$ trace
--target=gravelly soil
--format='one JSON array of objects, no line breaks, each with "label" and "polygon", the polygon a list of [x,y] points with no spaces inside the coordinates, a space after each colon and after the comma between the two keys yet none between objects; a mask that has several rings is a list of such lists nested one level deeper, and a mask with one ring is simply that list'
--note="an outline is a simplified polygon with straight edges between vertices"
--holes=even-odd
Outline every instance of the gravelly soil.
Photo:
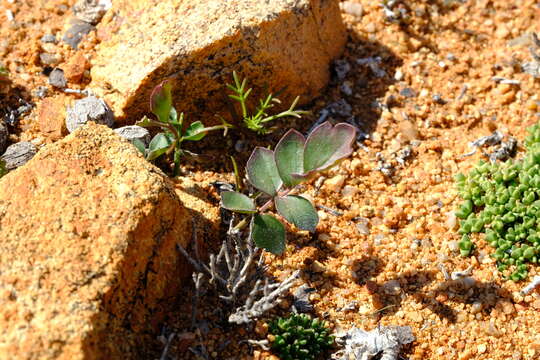
[{"label": "gravelly soil", "polygon": [[[378,325],[411,325],[417,341],[403,350],[402,357],[412,359],[537,359],[540,355],[540,295],[537,291],[525,296],[518,294],[524,284],[503,281],[489,255],[491,249],[480,237],[474,241],[478,245],[471,258],[461,258],[457,249],[456,221],[452,214],[459,200],[452,181],[455,174],[468,171],[483,155],[461,156],[470,151],[468,143],[495,130],[523,139],[526,127],[538,121],[539,80],[521,70],[521,63],[532,61],[524,35],[540,30],[540,5],[535,1],[478,0],[474,1],[401,1],[399,5],[407,15],[406,19],[388,22],[379,1],[354,0],[362,5],[362,13],[353,15],[343,11],[350,38],[344,58],[351,69],[342,79],[337,76],[324,95],[312,105],[313,116],[290,124],[306,131],[325,106],[341,99],[351,105],[351,111],[330,116],[335,121],[354,121],[366,135],[352,156],[327,173],[319,189],[314,182],[303,190],[318,203],[339,211],[339,217],[320,209],[321,221],[315,236],[299,232],[290,234],[287,252],[282,257],[266,256],[270,272],[280,280],[295,270],[302,269],[302,281],[317,290],[311,297],[317,315],[325,317],[335,329],[348,329],[351,325],[370,330]],[[3,1],[0,5],[0,59],[9,69],[26,100],[35,103],[40,101],[32,92],[46,83],[45,69],[39,61],[41,35],[61,29],[69,14],[70,1],[49,1],[39,7]],[[251,358],[248,347],[239,343],[243,338],[264,339],[265,327],[261,320],[254,333],[242,327],[212,326],[204,342],[213,358],[225,359]],[[204,163],[187,166],[185,171],[210,192],[212,180],[232,180],[230,173],[206,171]],[[169,326],[189,339],[190,289],[176,314],[172,314]],[[23,117],[12,140],[40,139],[31,114]],[[472,268],[473,283],[464,284],[445,280],[440,269],[441,264],[450,272]],[[190,359],[187,346],[197,344],[186,340],[173,342],[170,354],[180,359]],[[272,137],[248,141],[240,163],[255,143],[275,143],[285,126]],[[60,65],[74,54],[67,46],[58,45],[53,49],[61,58]],[[208,300],[200,318],[216,320],[210,313],[218,304]],[[276,309],[275,314],[284,314],[291,302],[289,297]],[[91,55],[93,36],[80,46],[86,54]],[[223,149],[210,149],[210,142],[204,143],[210,157]],[[7,21],[6,9],[12,10],[16,21]],[[512,84],[497,82],[493,77],[515,80]],[[256,351],[256,358],[271,358],[266,352]],[[537,275],[540,269],[530,268],[529,277]],[[351,311],[338,310],[353,303]],[[155,343],[157,355],[162,345]],[[232,341],[222,349],[225,340]]]}]

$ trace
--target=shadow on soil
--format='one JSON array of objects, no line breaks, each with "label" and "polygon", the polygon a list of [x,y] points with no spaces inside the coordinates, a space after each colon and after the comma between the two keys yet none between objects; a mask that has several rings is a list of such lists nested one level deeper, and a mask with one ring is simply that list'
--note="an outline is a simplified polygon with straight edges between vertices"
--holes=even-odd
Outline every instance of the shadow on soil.
[{"label": "shadow on soil", "polygon": [[[384,284],[367,284],[372,294],[374,302],[379,303],[384,310],[380,311],[381,316],[393,314],[399,310],[403,299],[403,295],[412,296],[417,303],[421,303],[442,319],[446,319],[451,323],[455,323],[458,318],[458,312],[444,302],[450,301],[470,304],[476,303],[480,304],[482,313],[489,316],[491,310],[501,298],[511,301],[511,293],[492,282],[477,282],[470,284],[461,280],[450,280],[442,282],[435,288],[431,290],[423,290],[436,279],[436,271],[416,271],[402,274],[394,279],[390,280]],[[397,290],[392,289],[397,286]]]},{"label": "shadow on soil", "polygon": [[[241,131],[232,129],[225,139],[220,132],[211,133],[201,141],[190,145],[187,149],[201,155],[195,158],[186,158],[186,162],[191,166],[219,172],[233,172],[230,156],[234,156],[239,166],[239,170],[243,173],[243,167],[252,151],[256,146],[273,147],[289,128],[294,128],[305,134],[320,117],[324,108],[331,110],[327,120],[334,122],[341,122],[345,121],[357,126],[359,130],[359,140],[373,132],[385,106],[384,101],[385,95],[389,86],[396,82],[393,77],[396,68],[402,64],[402,60],[388,47],[376,41],[370,40],[351,30],[348,34],[348,42],[344,53],[340,60],[331,65],[331,81],[320,97],[314,100],[302,109],[311,111],[311,114],[305,115],[300,119],[288,118],[271,123],[277,128],[274,132],[266,135],[258,135],[249,131]],[[357,63],[357,59],[373,59],[380,58],[377,67],[384,72],[384,76],[378,77],[369,65]],[[334,104],[344,99],[350,107],[350,112]],[[348,96],[342,89],[344,83],[349,84],[351,92]],[[344,66],[349,68],[346,75],[339,77],[340,69]],[[343,60],[348,64],[343,66]]]},{"label": "shadow on soil", "polygon": [[25,88],[21,86],[14,86],[8,82],[0,82],[0,121],[4,121],[9,127],[9,133],[16,133],[20,131],[19,127],[16,126],[20,118],[31,111],[34,105],[30,101],[31,97],[29,91]]},{"label": "shadow on soil", "polygon": [[[163,326],[175,312],[182,311],[190,307],[191,298],[186,298],[185,286],[193,287],[189,277],[193,269],[176,248],[177,240],[170,236],[165,236],[172,224],[163,224],[159,227],[164,229],[162,238],[153,242],[152,256],[142,269],[137,270],[137,274],[133,275],[134,268],[138,268],[137,261],[141,261],[140,248],[149,245],[143,243],[151,239],[136,237],[139,246],[133,244],[129,247],[122,263],[117,265],[117,279],[113,280],[109,290],[100,296],[99,310],[91,318],[89,326],[92,330],[87,332],[81,346],[84,359],[146,359],[159,358],[158,354],[163,350],[163,344],[156,340]],[[195,222],[194,227],[196,243],[189,243],[189,252],[193,254],[193,247],[198,246],[201,257],[205,258],[209,246],[217,240],[219,225],[212,223],[205,214],[189,208],[191,218]],[[133,233],[145,232],[145,229],[155,225],[141,222]],[[167,278],[157,286],[153,280],[157,275]],[[179,258],[170,257],[169,252],[175,252]],[[165,284],[167,289],[157,288]],[[161,254],[157,263],[154,258]],[[163,268],[168,269],[166,274]]]}]

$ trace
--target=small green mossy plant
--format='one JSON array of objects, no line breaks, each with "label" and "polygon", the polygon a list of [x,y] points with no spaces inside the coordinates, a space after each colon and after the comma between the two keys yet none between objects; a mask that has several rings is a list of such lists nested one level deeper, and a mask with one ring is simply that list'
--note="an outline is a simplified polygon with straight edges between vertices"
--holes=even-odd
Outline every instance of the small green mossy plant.
[{"label": "small green mossy plant", "polygon": [[[260,192],[250,197],[239,192],[233,191],[224,191],[221,195],[221,207],[232,211],[249,215],[234,227],[240,229],[250,223],[250,235],[256,245],[275,254],[282,254],[285,248],[285,226],[273,216],[263,213],[275,206],[277,213],[300,229],[314,232],[318,223],[318,215],[310,201],[301,196],[293,194],[299,184],[308,180],[315,174],[332,166],[338,161],[350,155],[353,151],[352,144],[355,138],[355,128],[343,122],[333,126],[329,122],[325,122],[314,129],[306,139],[301,133],[292,129],[288,131],[278,143],[274,151],[260,147],[255,148],[246,164],[246,171],[249,182]],[[255,199],[262,195],[269,198],[261,207],[257,207]]]},{"label": "small green mossy plant", "polygon": [[528,277],[528,264],[538,264],[540,260],[540,125],[536,124],[528,129],[529,134],[524,141],[526,152],[522,159],[495,163],[480,161],[474,169],[466,176],[460,173],[455,178],[459,194],[463,200],[455,214],[460,220],[459,234],[463,235],[458,247],[463,256],[469,256],[474,248],[470,237],[470,233],[485,233],[485,240],[495,249],[491,256],[496,259],[498,269],[505,274],[505,278],[514,281],[520,281]]},{"label": "small green mossy plant", "polygon": [[269,333],[274,337],[271,344],[272,348],[282,360],[314,360],[319,355],[331,348],[335,341],[334,337],[330,335],[330,331],[324,322],[317,318],[313,319],[305,314],[293,314],[288,317],[276,319],[269,324]]},{"label": "small green mossy plant", "polygon": [[232,126],[224,122],[224,124],[210,127],[205,127],[202,122],[198,121],[191,123],[184,131],[184,126],[183,122],[184,118],[183,113],[178,114],[172,104],[171,85],[170,80],[165,80],[155,87],[150,97],[150,109],[157,119],[153,120],[145,116],[137,125],[144,127],[158,127],[164,131],[154,135],[147,149],[143,142],[139,140],[134,140],[133,143],[143,154],[149,162],[165,154],[173,154],[174,168],[173,175],[178,177],[179,173],[180,158],[185,154],[190,152],[181,148],[184,141],[199,141],[210,131],[223,129],[225,131]]},{"label": "small green mossy plant", "polygon": [[254,112],[250,111],[247,104],[247,99],[252,91],[252,88],[246,89],[247,81],[244,77],[241,81],[236,72],[233,73],[234,84],[227,84],[227,87],[235,93],[228,96],[231,97],[230,98],[239,102],[242,112],[242,121],[247,128],[259,134],[268,134],[272,129],[265,127],[265,124],[280,118],[289,117],[293,117],[300,118],[302,114],[308,113],[307,111],[295,110],[299,97],[295,98],[288,110],[273,115],[269,115],[268,112],[275,104],[279,104],[280,100],[269,93],[264,99],[259,99],[259,104]]}]

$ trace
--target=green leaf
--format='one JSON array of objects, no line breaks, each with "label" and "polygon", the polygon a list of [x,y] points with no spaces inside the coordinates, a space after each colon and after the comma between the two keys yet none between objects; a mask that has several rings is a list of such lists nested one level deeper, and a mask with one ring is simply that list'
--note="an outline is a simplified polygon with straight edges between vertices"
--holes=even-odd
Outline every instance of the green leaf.
[{"label": "green leaf", "polygon": [[147,160],[150,161],[155,159],[160,156],[166,152],[173,142],[174,141],[163,133],[158,133],[151,141],[148,149]]},{"label": "green leaf", "polygon": [[137,150],[143,154],[143,156],[146,156],[146,148],[144,142],[143,142],[139,139],[134,139],[131,141],[134,146],[138,149]]},{"label": "green leaf", "polygon": [[244,213],[256,213],[256,208],[255,204],[253,200],[247,196],[241,193],[232,191],[225,191],[221,193],[221,207],[235,212]]},{"label": "green leaf", "polygon": [[144,116],[141,120],[136,122],[135,125],[143,127],[148,127],[153,126],[152,121],[146,116]]},{"label": "green leaf", "polygon": [[302,174],[304,171],[304,151],[305,139],[303,135],[294,129],[291,129],[284,135],[277,145],[275,151],[275,160],[279,174],[285,185],[289,187],[294,187],[302,181],[302,178],[294,177],[291,174]]},{"label": "green leaf", "polygon": [[166,79],[154,88],[151,94],[150,99],[150,108],[151,112],[157,116],[159,121],[163,122],[167,122],[171,113],[172,104],[171,85],[170,80]]},{"label": "green leaf", "polygon": [[290,195],[283,197],[275,197],[274,199],[277,211],[280,215],[300,229],[314,232],[318,223],[318,215],[312,204],[306,199],[300,196],[294,196]]},{"label": "green leaf", "polygon": [[276,164],[273,151],[261,147],[257,147],[250,156],[246,166],[246,170],[249,180],[254,187],[274,197],[283,183],[279,175]]},{"label": "green leaf", "polygon": [[257,247],[262,248],[274,254],[279,255],[283,253],[285,249],[285,229],[282,223],[271,215],[261,215],[257,214],[253,216],[250,226],[250,235]]},{"label": "green leaf", "polygon": [[329,122],[325,122],[314,129],[308,137],[306,141],[304,152],[304,173],[323,170],[331,166],[336,162],[352,153],[352,144],[355,138],[355,128],[348,124],[342,123],[332,126]]},{"label": "green leaf", "polygon": [[190,125],[186,130],[186,131],[183,137],[183,140],[187,140],[196,141],[201,140],[206,134],[206,130],[202,122],[198,121],[191,123]]}]

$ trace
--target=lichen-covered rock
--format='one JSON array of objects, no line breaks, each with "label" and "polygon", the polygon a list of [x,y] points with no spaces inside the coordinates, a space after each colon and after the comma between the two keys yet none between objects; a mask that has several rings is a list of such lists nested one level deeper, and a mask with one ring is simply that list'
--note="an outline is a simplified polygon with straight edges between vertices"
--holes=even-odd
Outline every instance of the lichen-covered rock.
[{"label": "lichen-covered rock", "polygon": [[114,129],[115,133],[129,141],[138,140],[142,142],[147,146],[149,145],[150,141],[150,132],[145,128],[140,126],[134,125],[129,125],[131,126],[126,126]]},{"label": "lichen-covered rock", "polygon": [[6,151],[0,157],[5,163],[6,170],[12,170],[23,165],[33,158],[37,151],[36,146],[30,142],[17,142],[7,147]]},{"label": "lichen-covered rock", "polygon": [[180,295],[181,275],[187,271],[185,261],[176,250],[177,244],[187,247],[193,231],[189,213],[177,196],[173,186],[161,171],[143,159],[135,147],[104,126],[90,123],[54,144],[45,146],[28,164],[9,173],[0,180],[0,359],[132,359],[149,358],[139,352],[144,350],[164,313],[174,306],[175,298]]},{"label": "lichen-covered rock", "polygon": [[91,121],[111,127],[114,123],[114,115],[106,102],[101,99],[94,96],[90,96],[76,101],[72,107],[68,107],[66,118],[66,127],[70,133],[74,131],[81,126]]},{"label": "lichen-covered rock", "polygon": [[226,90],[225,83],[232,83],[232,73],[235,69],[243,77],[247,77],[255,91],[251,97],[254,101],[265,89],[274,93],[283,90],[279,97],[285,107],[299,94],[301,104],[311,100],[326,84],[329,78],[329,63],[340,54],[345,43],[346,35],[337,0],[274,0],[270,1],[250,0],[227,1],[219,0],[117,0],[99,25],[97,32],[102,41],[92,64],[92,89],[107,101],[120,122],[137,121],[148,108],[148,99],[152,88],[168,76],[173,76],[173,93],[177,109],[187,113],[190,119],[204,117],[208,121],[220,121],[213,115],[225,109]]}]

